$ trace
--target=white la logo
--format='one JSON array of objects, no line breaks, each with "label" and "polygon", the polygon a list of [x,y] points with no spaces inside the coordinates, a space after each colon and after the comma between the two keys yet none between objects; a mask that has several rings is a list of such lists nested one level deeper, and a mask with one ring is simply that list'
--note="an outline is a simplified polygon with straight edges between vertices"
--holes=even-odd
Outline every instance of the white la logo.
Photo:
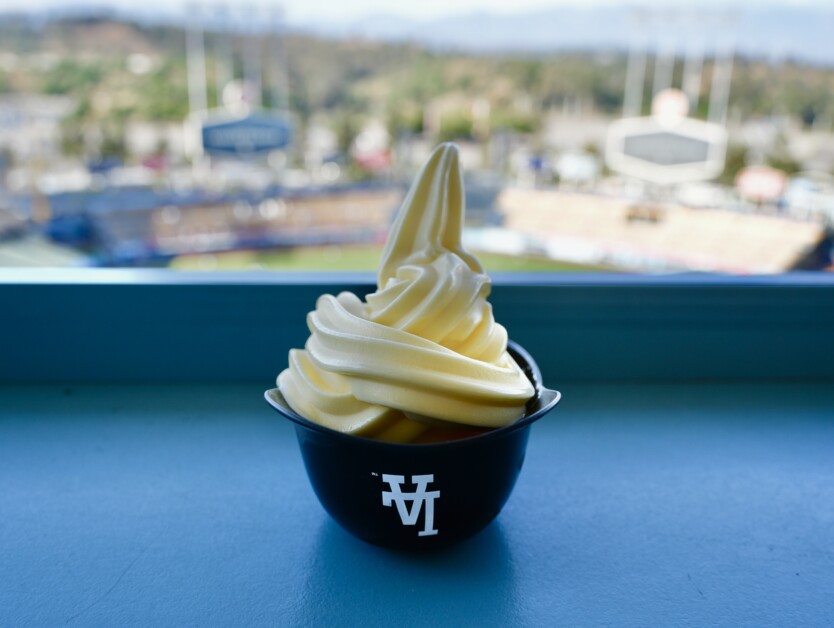
[{"label": "white la logo", "polygon": [[[440,497],[440,491],[427,491],[427,485],[435,480],[433,474],[411,476],[411,481],[416,487],[416,491],[411,493],[402,493],[401,486],[405,481],[405,477],[401,475],[382,474],[382,481],[388,483],[390,490],[382,492],[383,505],[390,507],[394,501],[403,525],[415,525],[424,504],[426,505],[424,529],[418,532],[418,536],[430,536],[438,534],[438,530],[434,529],[434,500]],[[407,508],[406,502],[411,502],[411,510]]]}]

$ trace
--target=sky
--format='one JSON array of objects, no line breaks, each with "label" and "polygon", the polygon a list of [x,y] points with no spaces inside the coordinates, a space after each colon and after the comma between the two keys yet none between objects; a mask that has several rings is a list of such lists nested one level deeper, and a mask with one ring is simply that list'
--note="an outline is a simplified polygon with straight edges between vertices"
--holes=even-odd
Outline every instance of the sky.
[{"label": "sky", "polygon": [[[474,10],[496,12],[535,10],[561,4],[578,4],[567,0],[514,0],[510,2],[505,0],[421,0],[406,2],[392,2],[388,0],[285,0],[279,4],[283,6],[288,19],[292,21],[307,21],[314,17],[332,20],[355,18],[371,14],[386,14],[414,19],[431,19],[457,13],[466,13]],[[189,4],[188,0],[171,0],[167,2],[156,0],[115,0],[82,2],[63,2],[59,0],[0,0],[0,9],[34,10],[57,7],[64,8],[87,4],[133,10],[142,10],[149,5],[155,5],[162,9],[177,6],[182,8]],[[255,0],[248,3],[262,6],[277,4],[259,0]],[[207,0],[201,4],[216,6],[220,1]],[[225,4],[241,6],[245,3],[229,1]]]},{"label": "sky", "polygon": [[[415,0],[408,2],[393,2],[389,0],[286,0],[279,2],[264,0],[249,0],[249,5],[268,6],[283,5],[287,22],[300,24],[324,20],[329,22],[359,19],[364,16],[381,14],[413,20],[430,20],[457,14],[477,12],[502,13],[524,13],[560,6],[618,5],[685,6],[707,6],[742,8],[752,5],[756,0],[646,0]],[[53,9],[66,10],[81,6],[104,7],[135,12],[147,15],[157,11],[169,15],[183,12],[192,2],[185,0],[0,0],[0,11],[36,11]],[[784,0],[772,3],[781,5],[826,6],[828,0]],[[242,7],[244,3],[231,0],[199,0],[203,6],[214,7],[222,2],[229,6]]]}]

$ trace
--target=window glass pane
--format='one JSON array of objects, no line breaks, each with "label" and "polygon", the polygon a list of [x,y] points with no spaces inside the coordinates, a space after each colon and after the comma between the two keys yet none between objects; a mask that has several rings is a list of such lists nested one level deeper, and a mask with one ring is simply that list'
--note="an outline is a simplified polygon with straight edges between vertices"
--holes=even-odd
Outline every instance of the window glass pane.
[{"label": "window glass pane", "polygon": [[464,241],[490,271],[565,271],[778,273],[798,269],[831,270],[834,209],[834,45],[829,33],[834,13],[824,2],[718,3],[674,9],[662,4],[606,3],[470,0],[452,3],[335,2],[135,2],[113,0],[102,9],[71,9],[56,0],[0,0],[0,266],[150,266],[184,270],[375,270],[391,219],[422,163],[439,142],[457,142],[465,171],[467,218]]}]

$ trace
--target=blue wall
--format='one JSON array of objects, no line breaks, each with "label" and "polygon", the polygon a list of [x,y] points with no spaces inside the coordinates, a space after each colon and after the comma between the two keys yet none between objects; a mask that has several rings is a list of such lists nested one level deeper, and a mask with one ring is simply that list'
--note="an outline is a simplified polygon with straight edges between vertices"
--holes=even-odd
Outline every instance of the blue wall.
[{"label": "blue wall", "polygon": [[[374,278],[369,275],[247,273],[210,275],[173,273],[168,271],[81,270],[65,271],[0,271],[0,328],[5,336],[0,361],[0,381],[270,381],[285,365],[288,348],[303,346],[308,334],[304,319],[321,293],[351,290],[362,294],[372,289]],[[818,379],[834,377],[834,278],[826,274],[801,274],[750,278],[711,276],[508,275],[496,277],[492,299],[497,320],[507,327],[511,336],[532,352],[549,383],[565,380]]]}]

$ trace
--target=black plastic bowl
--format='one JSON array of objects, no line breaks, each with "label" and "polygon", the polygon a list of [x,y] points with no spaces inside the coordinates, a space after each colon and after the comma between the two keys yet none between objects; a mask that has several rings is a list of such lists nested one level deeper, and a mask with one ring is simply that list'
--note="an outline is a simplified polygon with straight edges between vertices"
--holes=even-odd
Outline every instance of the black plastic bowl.
[{"label": "black plastic bowl", "polygon": [[265,392],[266,401],[281,414],[294,422],[302,455],[312,487],[325,510],[346,530],[367,542],[392,548],[414,550],[437,548],[462,540],[480,531],[496,517],[509,497],[523,463],[530,426],[558,403],[561,393],[543,387],[538,367],[528,353],[517,344],[510,342],[508,349],[536,388],[536,395],[528,402],[525,415],[513,424],[463,439],[427,444],[404,444],[383,442],[341,433],[319,425],[295,414],[277,388]]}]

